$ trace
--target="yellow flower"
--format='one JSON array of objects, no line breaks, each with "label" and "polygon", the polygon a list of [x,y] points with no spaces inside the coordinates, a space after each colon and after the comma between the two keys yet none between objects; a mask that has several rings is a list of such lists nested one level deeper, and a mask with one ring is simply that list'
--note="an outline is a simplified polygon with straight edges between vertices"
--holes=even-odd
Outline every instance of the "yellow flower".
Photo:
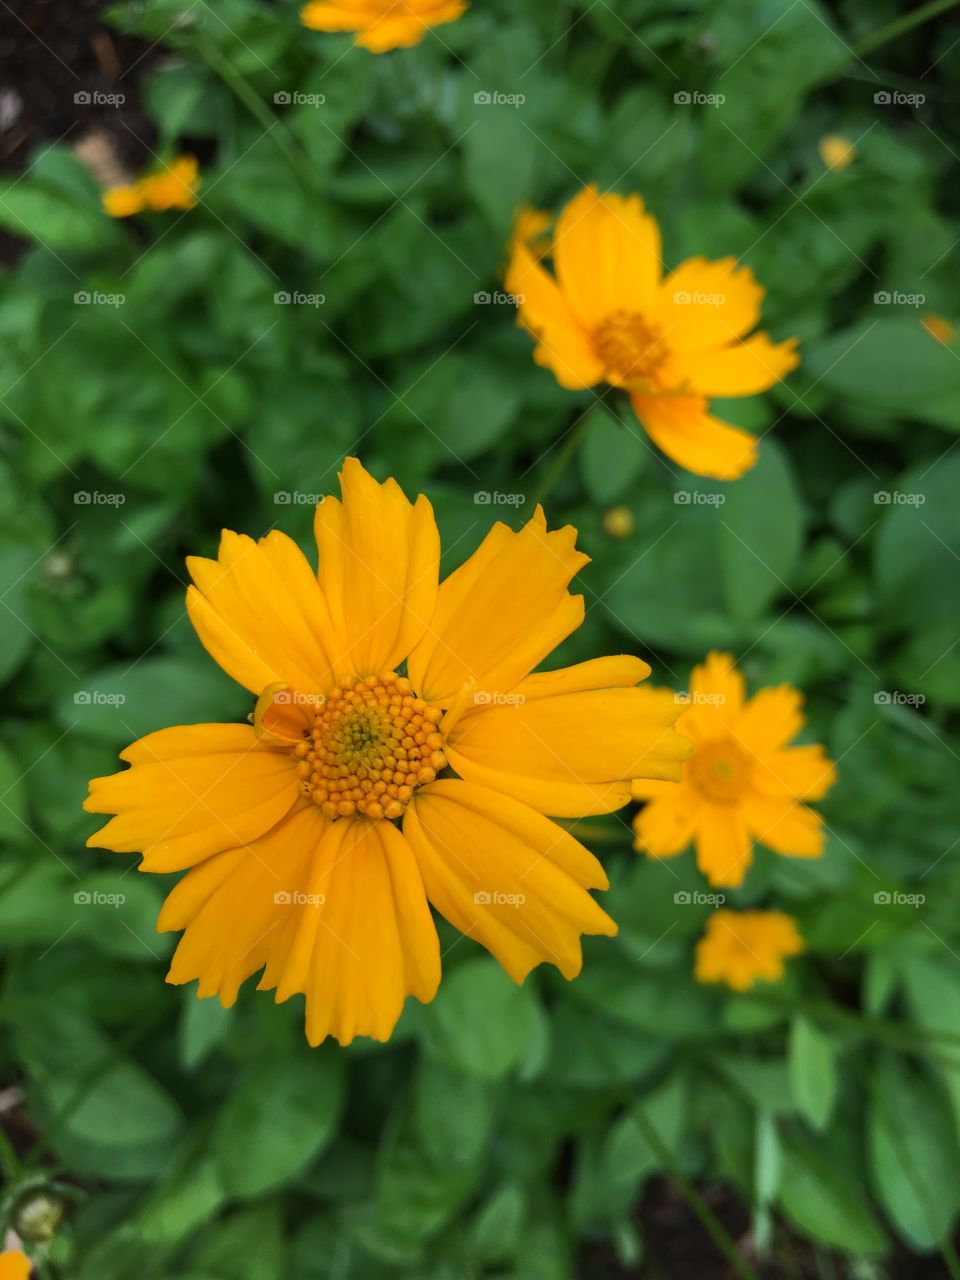
[{"label": "yellow flower", "polygon": [[603,516],[603,529],[611,538],[622,539],[629,537],[635,526],[634,515],[627,506],[618,506],[608,510]]},{"label": "yellow flower", "polygon": [[842,135],[827,135],[820,139],[818,146],[819,153],[825,167],[834,171],[841,171],[848,167],[857,156],[857,147]]},{"label": "yellow flower", "polygon": [[136,183],[108,188],[102,195],[103,208],[111,217],[127,217],[149,209],[156,211],[165,211],[175,208],[187,210],[197,203],[197,191],[201,184],[198,174],[198,164],[195,156],[183,155],[154,173],[146,175]]},{"label": "yellow flower", "polygon": [[0,1280],[29,1280],[31,1269],[31,1264],[24,1254],[18,1250],[0,1252]]},{"label": "yellow flower", "polygon": [[587,892],[608,886],[601,864],[570,834],[551,820],[612,812],[629,801],[633,776],[677,779],[690,747],[673,729],[678,709],[671,693],[635,687],[651,670],[635,656],[600,658],[556,671],[530,674],[584,619],[583,599],[566,588],[585,561],[571,526],[549,533],[541,509],[518,533],[497,522],[468,561],[439,583],[439,532],[426,497],[411,505],[393,479],[381,485],[351,458],[341,472],[342,501],[327,497],[316,510],[317,574],[292,540],[275,530],[259,541],[224,531],[217,560],[189,558],[188,612],[207,652],[256,699],[253,724],[199,724],[154,732],[121,752],[130,769],[92,782],[87,810],[116,816],[87,842],[97,848],[142,852],[144,872],[187,871],[162,908],[160,930],[185,930],[167,979],[176,984],[199,979],[199,993],[232,1005],[242,982],[262,968],[259,989],[275,990],[278,1002],[305,993],[307,1039],[389,1038],[407,994],[431,1000],[440,980],[440,947],[428,904],[491,952],[516,982],[545,960],[572,979],[581,969],[581,934],[613,934],[617,928]]},{"label": "yellow flower", "polygon": [[301,9],[301,20],[306,27],[325,32],[355,32],[354,43],[375,53],[381,53],[397,48],[413,46],[421,42],[429,28],[455,21],[467,8],[466,0],[312,0]]},{"label": "yellow flower", "polygon": [[550,212],[523,205],[516,212],[512,234],[512,242],[527,247],[539,260],[548,250],[548,246],[545,242],[554,218]]},{"label": "yellow flower", "polygon": [[705,936],[697,943],[695,973],[697,980],[703,983],[724,983],[736,991],[747,991],[759,979],[770,982],[780,981],[784,973],[784,958],[801,954],[804,944],[794,920],[784,913],[772,911],[742,911],[718,910],[709,917]]},{"label": "yellow flower", "polygon": [[748,268],[738,268],[733,257],[714,262],[692,257],[663,278],[659,228],[637,196],[601,195],[590,185],[566,206],[555,226],[552,249],[556,278],[548,274],[523,242],[513,239],[505,288],[520,298],[519,321],[537,340],[534,360],[551,370],[562,386],[579,390],[603,382],[627,389],[637,416],[652,439],[674,461],[697,474],[733,479],[756,462],[756,438],[709,415],[709,396],[744,397],[769,389],[799,363],[794,339],[776,345],[762,332],[746,337],[758,322],[763,291]]},{"label": "yellow flower", "polygon": [[940,315],[929,313],[920,318],[921,325],[934,339],[944,345],[950,345],[954,337],[954,327],[950,322]]},{"label": "yellow flower", "polygon": [[635,798],[649,801],[634,821],[637,851],[659,858],[677,855],[695,840],[698,866],[713,886],[739,886],[753,858],[753,840],[780,854],[798,857],[820,857],[824,849],[821,815],[800,801],[820,799],[835,781],[835,769],[820,745],[787,746],[803,726],[802,695],[788,685],[766,688],[745,702],[744,682],[728,654],[711,653],[703,664],[694,668],[686,710],[676,728],[695,743],[693,753],[684,766],[680,785],[639,779],[633,789]]},{"label": "yellow flower", "polygon": [[170,209],[191,209],[197,202],[197,191],[200,185],[197,159],[191,155],[182,155],[155,173],[146,176],[140,183],[147,208],[157,211],[166,211]]},{"label": "yellow flower", "polygon": [[146,206],[140,183],[110,187],[104,191],[102,197],[102,207],[109,216],[117,218],[129,217],[143,211]]}]

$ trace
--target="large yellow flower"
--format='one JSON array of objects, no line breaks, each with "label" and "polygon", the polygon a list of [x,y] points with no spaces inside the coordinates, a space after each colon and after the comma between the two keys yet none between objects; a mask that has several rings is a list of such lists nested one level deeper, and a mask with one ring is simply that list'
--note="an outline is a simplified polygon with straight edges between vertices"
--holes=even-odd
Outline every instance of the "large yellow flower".
[{"label": "large yellow flower", "polygon": [[354,43],[377,54],[396,48],[413,46],[421,42],[429,28],[457,20],[467,8],[466,0],[312,0],[301,9],[301,21],[309,28],[326,32],[355,32]]},{"label": "large yellow flower", "polygon": [[634,820],[637,850],[659,858],[680,854],[693,839],[696,844],[698,866],[713,886],[739,886],[752,860],[753,840],[782,855],[817,858],[824,851],[821,815],[800,801],[820,799],[835,781],[835,770],[820,745],[788,746],[803,726],[802,694],[786,685],[764,689],[745,702],[744,682],[729,654],[711,653],[703,664],[694,668],[686,709],[676,728],[695,743],[679,784],[642,779],[634,782],[634,798],[650,801]]},{"label": "large yellow flower", "polygon": [[0,1280],[29,1280],[31,1269],[31,1264],[24,1254],[18,1250],[0,1252]]},{"label": "large yellow flower", "polygon": [[519,298],[519,322],[537,338],[535,361],[551,370],[562,386],[578,390],[604,382],[627,390],[639,420],[658,447],[680,465],[696,473],[731,480],[753,465],[757,454],[755,437],[710,416],[709,397],[746,397],[768,389],[799,363],[794,339],[776,345],[762,331],[747,337],[758,322],[764,291],[747,268],[739,268],[732,257],[713,262],[692,257],[663,277],[659,228],[638,196],[601,195],[592,185],[575,197],[560,214],[553,236],[554,279],[520,238],[513,238],[505,288]]},{"label": "large yellow flower", "polygon": [[117,815],[87,843],[116,851],[140,851],[147,872],[187,871],[163,907],[160,930],[185,930],[169,972],[173,984],[199,979],[199,993],[232,1005],[242,981],[263,968],[260,985],[281,1000],[305,992],[308,1039],[388,1038],[409,992],[429,1002],[440,980],[440,953],[428,901],[456,927],[488,948],[517,982],[544,960],[572,979],[581,966],[580,934],[614,934],[615,926],[587,892],[608,885],[601,865],[569,832],[549,819],[611,812],[629,801],[633,777],[677,778],[690,746],[672,728],[679,709],[671,693],[633,687],[650,673],[647,664],[632,656],[600,658],[554,672],[530,673],[584,618],[583,600],[566,589],[584,562],[571,527],[549,532],[541,510],[517,533],[498,522],[462,567],[439,583],[439,536],[430,504],[422,494],[412,505],[392,479],[380,485],[352,458],[341,473],[342,500],[323,500],[316,514],[319,573],[290,539],[276,530],[260,541],[224,531],[218,560],[190,558],[189,614],[206,650],[257,700],[252,724],[199,724],[153,732],[121,753],[130,769],[92,782],[87,810]]},{"label": "large yellow flower", "polygon": [[779,981],[784,975],[784,959],[802,953],[804,944],[794,920],[784,913],[773,911],[741,911],[717,910],[709,917],[705,936],[697,943],[695,971],[696,978],[703,983],[722,982],[739,992],[749,990],[758,979],[773,982]]}]

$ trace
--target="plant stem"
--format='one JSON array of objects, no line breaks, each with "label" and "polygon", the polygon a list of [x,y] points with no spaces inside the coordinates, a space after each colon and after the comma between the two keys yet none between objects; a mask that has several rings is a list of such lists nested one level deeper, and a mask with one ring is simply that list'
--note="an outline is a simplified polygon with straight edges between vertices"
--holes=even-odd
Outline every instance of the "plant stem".
[{"label": "plant stem", "polygon": [[934,18],[956,6],[960,0],[930,0],[930,2],[888,24],[853,48],[852,52],[856,57],[860,57]]}]

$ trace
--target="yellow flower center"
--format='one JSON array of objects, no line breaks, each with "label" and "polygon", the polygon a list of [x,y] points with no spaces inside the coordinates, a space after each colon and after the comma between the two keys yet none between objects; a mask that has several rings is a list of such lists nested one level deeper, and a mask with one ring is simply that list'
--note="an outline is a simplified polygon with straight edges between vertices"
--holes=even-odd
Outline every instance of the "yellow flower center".
[{"label": "yellow flower center", "polygon": [[409,681],[392,672],[336,686],[312,711],[313,725],[295,747],[303,789],[329,818],[361,815],[373,819],[399,819],[416,788],[434,780],[446,762],[438,726],[443,713],[413,694]]},{"label": "yellow flower center", "polygon": [[595,352],[608,374],[623,382],[632,382],[652,378],[662,366],[668,354],[659,331],[648,322],[643,315],[621,309],[613,312],[595,329],[592,339]]},{"label": "yellow flower center", "polygon": [[695,788],[708,800],[714,803],[728,805],[736,804],[742,799],[749,785],[751,770],[750,757],[732,741],[725,740],[717,743],[709,743],[697,749],[687,764],[688,775]]}]

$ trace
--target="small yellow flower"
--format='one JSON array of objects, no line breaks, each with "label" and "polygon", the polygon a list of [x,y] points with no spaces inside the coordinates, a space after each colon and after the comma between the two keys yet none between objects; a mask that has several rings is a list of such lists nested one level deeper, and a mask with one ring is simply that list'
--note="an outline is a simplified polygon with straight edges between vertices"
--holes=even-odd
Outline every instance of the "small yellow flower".
[{"label": "small yellow flower", "polygon": [[325,32],[355,32],[354,43],[375,53],[382,53],[397,48],[420,44],[429,28],[456,21],[467,9],[466,0],[312,0],[301,9],[301,21],[308,28]]},{"label": "small yellow flower", "polygon": [[723,479],[734,479],[754,464],[757,455],[756,438],[709,415],[709,397],[752,396],[777,383],[798,364],[795,339],[775,344],[761,331],[748,336],[758,322],[764,291],[747,268],[740,268],[732,257],[713,262],[699,257],[689,259],[663,277],[659,228],[638,196],[601,195],[592,185],[575,197],[558,217],[552,240],[553,276],[540,265],[534,252],[514,235],[505,288],[520,298],[518,322],[538,340],[533,359],[551,370],[562,387],[579,390],[604,382],[627,390],[639,420],[659,448],[680,465],[696,473]]},{"label": "small yellow flower", "polygon": [[0,1280],[29,1280],[31,1265],[26,1256],[19,1250],[0,1252]]},{"label": "small yellow flower", "polygon": [[198,724],[155,731],[121,752],[130,768],[91,782],[87,811],[115,815],[87,844],[143,854],[143,872],[186,872],[165,902],[158,928],[184,931],[167,979],[176,985],[199,979],[198,994],[234,1004],[241,983],[261,969],[260,989],[275,990],[278,1002],[305,993],[307,1039],[389,1038],[408,994],[429,1002],[440,981],[440,949],[429,905],[492,953],[516,982],[545,960],[572,979],[581,969],[581,934],[614,934],[617,927],[588,893],[609,883],[597,859],[553,820],[613,812],[629,801],[635,776],[677,779],[691,746],[672,729],[680,709],[670,693],[636,687],[651,671],[638,657],[615,656],[530,674],[584,619],[583,599],[567,587],[585,562],[572,527],[549,532],[541,508],[519,533],[497,522],[467,563],[439,582],[440,536],[427,498],[410,503],[394,480],[379,484],[356,459],[347,459],[341,476],[342,502],[328,497],[315,511],[318,572],[291,539],[276,530],[260,541],[224,531],[217,560],[189,558],[188,613],[207,652],[252,696],[253,724]]},{"label": "small yellow flower", "polygon": [[847,168],[857,156],[856,146],[842,135],[827,135],[820,139],[818,146],[819,153],[825,167],[834,171],[841,171]]},{"label": "small yellow flower", "polygon": [[931,313],[925,315],[920,318],[921,325],[934,339],[944,345],[950,345],[954,338],[955,329],[951,322],[939,315]]},{"label": "small yellow flower", "polygon": [[702,983],[724,983],[739,993],[750,989],[758,979],[770,982],[780,981],[784,973],[784,959],[802,953],[804,944],[794,920],[784,913],[772,911],[745,911],[716,910],[709,918],[705,935],[696,946],[695,977]]},{"label": "small yellow flower", "polygon": [[185,210],[194,207],[197,202],[197,191],[200,185],[197,159],[191,155],[182,155],[167,165],[142,179],[141,184],[146,205],[154,211],[165,211],[176,208]]},{"label": "small yellow flower", "polygon": [[149,209],[155,211],[167,211],[174,208],[188,210],[197,203],[197,191],[201,185],[196,157],[183,155],[158,170],[143,177],[136,183],[107,188],[102,197],[103,208],[111,217],[127,217]]},{"label": "small yellow flower", "polygon": [[694,840],[698,867],[714,886],[738,887],[752,861],[754,841],[782,855],[813,858],[823,855],[822,816],[801,801],[820,799],[835,782],[835,769],[820,745],[788,746],[803,726],[802,695],[788,685],[766,688],[747,701],[743,681],[730,655],[713,652],[693,671],[686,709],[676,728],[695,743],[693,753],[685,765],[679,785],[639,779],[633,786],[635,798],[649,801],[634,821],[637,851],[659,858],[678,855]]},{"label": "small yellow flower", "polygon": [[102,198],[102,205],[105,212],[110,216],[116,218],[128,217],[142,212],[146,206],[141,184],[138,183],[111,187],[104,191]]},{"label": "small yellow flower", "polygon": [[627,506],[618,506],[607,511],[603,518],[603,529],[611,538],[622,539],[630,536],[634,529],[635,523],[633,514]]}]

